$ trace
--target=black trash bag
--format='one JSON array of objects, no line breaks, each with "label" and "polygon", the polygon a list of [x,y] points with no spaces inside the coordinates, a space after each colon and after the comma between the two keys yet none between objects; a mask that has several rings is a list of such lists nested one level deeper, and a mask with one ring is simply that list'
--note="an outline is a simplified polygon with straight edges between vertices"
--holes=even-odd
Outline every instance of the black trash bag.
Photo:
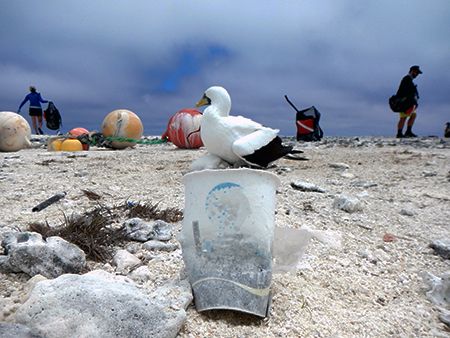
[{"label": "black trash bag", "polygon": [[50,101],[47,108],[44,112],[44,118],[46,121],[46,127],[51,130],[59,130],[62,126],[62,119],[60,114],[58,110],[54,104]]}]

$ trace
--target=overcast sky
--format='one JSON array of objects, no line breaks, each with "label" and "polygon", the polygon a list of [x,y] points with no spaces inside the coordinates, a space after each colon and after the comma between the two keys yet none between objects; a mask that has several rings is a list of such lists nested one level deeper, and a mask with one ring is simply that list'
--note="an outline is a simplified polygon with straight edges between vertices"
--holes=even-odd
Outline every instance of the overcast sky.
[{"label": "overcast sky", "polygon": [[[99,131],[104,117],[112,110],[122,108],[130,109],[142,119],[145,135],[161,135],[165,129],[169,117],[181,108],[193,107],[210,85],[221,85],[227,89],[232,99],[232,114],[246,116],[267,126],[280,129],[280,135],[295,135],[295,112],[284,100],[285,93],[300,109],[314,105],[322,114],[321,124],[326,136],[376,135],[387,136],[395,135],[398,116],[389,110],[386,99],[397,90],[400,81],[412,65],[419,64],[424,73],[415,79],[420,94],[418,116],[414,130],[417,134],[442,136],[445,122],[450,120],[450,0],[266,0],[239,1],[225,0],[156,1],[148,0],[76,0],[0,0],[0,111],[16,111],[31,84],[35,85],[44,98],[52,100],[63,115],[64,132],[76,126]],[[29,119],[27,106],[22,109],[22,114]]]}]

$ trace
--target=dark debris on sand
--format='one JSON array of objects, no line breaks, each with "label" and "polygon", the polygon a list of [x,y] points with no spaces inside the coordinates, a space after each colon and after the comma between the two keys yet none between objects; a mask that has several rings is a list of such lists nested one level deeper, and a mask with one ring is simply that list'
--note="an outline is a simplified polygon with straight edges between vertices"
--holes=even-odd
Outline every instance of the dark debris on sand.
[{"label": "dark debris on sand", "polygon": [[[81,214],[75,214],[70,216],[64,215],[64,223],[57,226],[51,226],[47,223],[37,222],[28,225],[28,230],[40,233],[44,238],[55,236],[60,237],[67,241],[76,245],[85,252],[87,259],[99,262],[106,262],[111,259],[114,252],[114,247],[122,245],[128,240],[126,236],[125,227],[121,224],[128,218],[138,217],[147,220],[154,220],[159,219],[168,222],[176,222],[182,219],[183,213],[180,209],[174,208],[161,209],[158,207],[159,203],[153,204],[150,202],[133,202],[128,201],[117,206],[108,207],[100,204],[93,209]],[[96,194],[85,192],[87,196],[94,200],[99,199]]]}]

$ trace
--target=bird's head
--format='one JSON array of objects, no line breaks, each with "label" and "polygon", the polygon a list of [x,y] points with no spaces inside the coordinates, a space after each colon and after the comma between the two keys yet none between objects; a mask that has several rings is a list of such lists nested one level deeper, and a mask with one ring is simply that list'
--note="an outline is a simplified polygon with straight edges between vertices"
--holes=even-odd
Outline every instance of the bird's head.
[{"label": "bird's head", "polygon": [[207,98],[206,92],[205,92],[200,100],[196,103],[196,107],[207,106],[209,106],[211,104],[211,100],[208,96]]},{"label": "bird's head", "polygon": [[201,100],[197,102],[196,106],[198,107],[207,105],[210,106],[214,106],[218,112],[222,116],[227,116],[231,108],[231,99],[228,93],[225,88],[218,86],[212,86],[206,90]]}]

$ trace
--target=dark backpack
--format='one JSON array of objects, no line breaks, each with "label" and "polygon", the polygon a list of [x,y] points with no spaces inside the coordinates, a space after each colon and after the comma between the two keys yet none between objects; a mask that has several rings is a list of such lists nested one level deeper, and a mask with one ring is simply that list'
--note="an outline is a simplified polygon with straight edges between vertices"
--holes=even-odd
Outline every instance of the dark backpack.
[{"label": "dark backpack", "polygon": [[313,106],[299,111],[288,98],[285,94],[285,98],[290,105],[295,109],[296,113],[297,140],[298,141],[320,141],[323,136],[323,131],[320,126],[319,123],[321,115],[319,111]]},{"label": "dark backpack", "polygon": [[390,97],[388,101],[390,107],[393,112],[402,112],[406,111],[409,107],[409,103],[406,97],[400,97],[395,94]]},{"label": "dark backpack", "polygon": [[62,119],[60,114],[58,110],[54,104],[50,101],[47,108],[44,112],[44,117],[46,121],[46,127],[49,129],[54,130],[58,130],[61,128],[62,124]]}]

